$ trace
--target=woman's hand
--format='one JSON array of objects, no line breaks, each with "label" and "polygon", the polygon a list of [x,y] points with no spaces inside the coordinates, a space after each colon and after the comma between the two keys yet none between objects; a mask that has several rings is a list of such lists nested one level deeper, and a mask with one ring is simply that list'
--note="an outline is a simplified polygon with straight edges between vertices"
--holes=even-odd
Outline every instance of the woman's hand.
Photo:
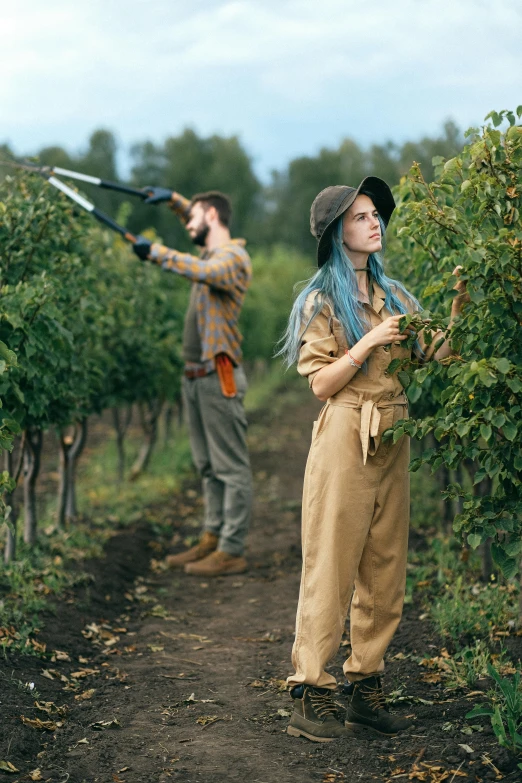
[{"label": "woman's hand", "polygon": [[401,334],[399,327],[399,322],[403,315],[395,315],[385,319],[382,323],[370,330],[362,339],[367,341],[368,347],[372,348],[388,345],[391,343],[405,340],[409,337],[410,329]]},{"label": "woman's hand", "polygon": [[453,276],[457,277],[457,282],[453,289],[457,291],[457,296],[454,297],[452,304],[452,314],[456,315],[460,314],[463,305],[471,300],[468,291],[466,282],[459,279],[463,267],[459,265],[453,271]]}]

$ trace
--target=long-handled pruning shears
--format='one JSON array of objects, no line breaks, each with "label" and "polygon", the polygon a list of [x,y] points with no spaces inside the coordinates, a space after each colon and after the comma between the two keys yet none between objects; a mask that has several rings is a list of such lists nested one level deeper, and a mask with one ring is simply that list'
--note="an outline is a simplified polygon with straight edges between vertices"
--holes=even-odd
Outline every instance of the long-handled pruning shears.
[{"label": "long-handled pruning shears", "polygon": [[146,199],[151,194],[146,190],[141,190],[122,184],[109,181],[96,177],[58,167],[45,166],[41,167],[27,162],[21,163],[10,161],[0,161],[0,164],[27,170],[41,175],[46,178],[49,183],[62,192],[82,208],[90,213],[99,221],[118,233],[130,242],[136,242],[137,237],[96,207],[90,202],[60,180],[54,175],[62,175],[104,188],[118,191]]}]

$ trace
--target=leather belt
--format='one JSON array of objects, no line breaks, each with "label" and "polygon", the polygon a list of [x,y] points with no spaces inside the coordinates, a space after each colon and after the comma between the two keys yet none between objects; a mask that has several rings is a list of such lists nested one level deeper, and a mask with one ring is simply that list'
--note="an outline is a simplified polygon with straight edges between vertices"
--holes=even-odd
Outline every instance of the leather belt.
[{"label": "leather belt", "polygon": [[329,403],[335,406],[352,408],[361,411],[360,432],[360,437],[363,455],[363,464],[366,464],[368,455],[373,456],[375,455],[380,444],[379,428],[381,419],[380,409],[397,406],[408,406],[408,401],[405,394],[401,394],[391,399],[384,399],[378,402],[369,399],[364,400],[361,395],[358,400],[341,400]]},{"label": "leather belt", "polygon": [[184,376],[188,379],[192,380],[197,378],[204,377],[214,371],[213,369],[208,369],[204,367],[198,368],[184,368]]}]

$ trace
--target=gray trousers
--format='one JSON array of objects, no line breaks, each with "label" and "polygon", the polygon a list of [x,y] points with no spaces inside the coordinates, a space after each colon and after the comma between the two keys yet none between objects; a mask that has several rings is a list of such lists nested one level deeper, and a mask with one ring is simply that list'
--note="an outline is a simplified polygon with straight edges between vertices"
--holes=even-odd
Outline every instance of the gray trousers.
[{"label": "gray trousers", "polygon": [[222,394],[217,373],[194,379],[183,378],[182,390],[193,461],[202,478],[205,507],[204,529],[219,536],[219,549],[235,556],[243,554],[245,538],[249,528],[252,500],[252,477],[246,441],[247,424],[243,401],[247,388],[247,381],[242,367],[236,367],[234,371],[237,390],[236,398],[226,398]]}]

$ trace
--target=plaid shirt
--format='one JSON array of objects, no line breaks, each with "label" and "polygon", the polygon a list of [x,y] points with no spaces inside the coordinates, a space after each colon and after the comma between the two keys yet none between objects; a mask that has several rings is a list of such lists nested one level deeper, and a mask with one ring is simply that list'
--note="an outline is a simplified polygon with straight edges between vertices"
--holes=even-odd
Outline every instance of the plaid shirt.
[{"label": "plaid shirt", "polygon": [[[205,249],[200,257],[170,249],[157,243],[152,245],[149,257],[163,268],[184,276],[196,284],[196,303],[198,319],[198,327],[202,344],[202,362],[211,361],[218,353],[226,353],[236,365],[240,363],[242,355],[240,345],[242,338],[237,325],[245,294],[252,276],[251,260],[244,247],[246,242],[241,239],[233,239],[223,245],[209,250]],[[171,207],[184,223],[188,222],[191,202],[175,192],[172,198]]]}]

